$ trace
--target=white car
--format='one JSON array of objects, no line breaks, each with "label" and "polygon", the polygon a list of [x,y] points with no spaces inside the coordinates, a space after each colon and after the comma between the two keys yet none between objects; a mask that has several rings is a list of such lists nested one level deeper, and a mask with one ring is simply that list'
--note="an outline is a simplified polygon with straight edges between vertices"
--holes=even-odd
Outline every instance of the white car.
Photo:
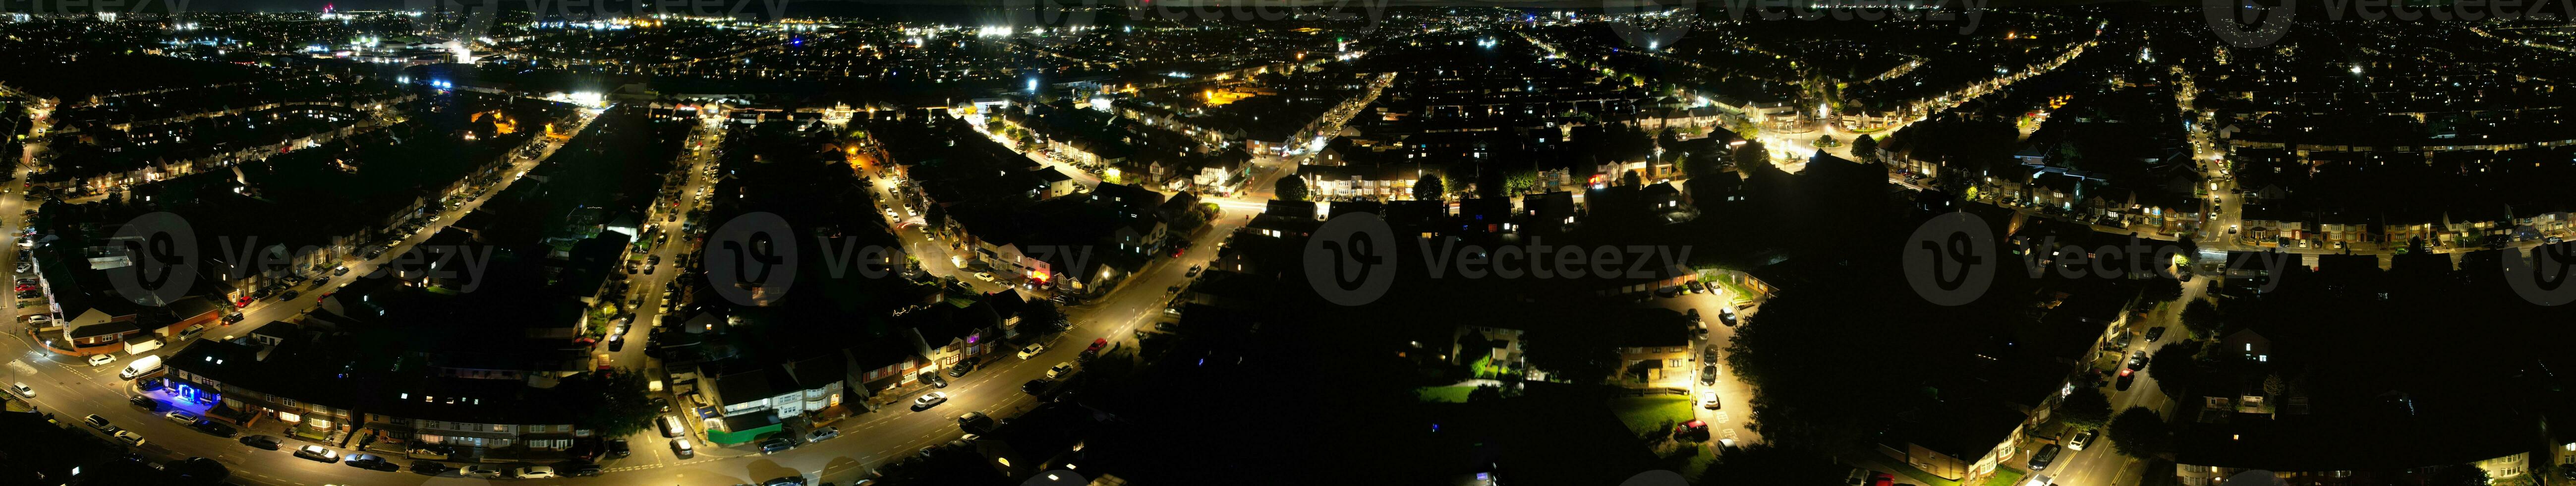
[{"label": "white car", "polygon": [[164,414],[165,418],[173,422],[185,425],[197,423],[199,417],[183,411],[173,410]]},{"label": "white car", "polygon": [[114,363],[118,359],[112,354],[98,354],[89,356],[87,361],[90,366],[100,366]]},{"label": "white car", "polygon": [[943,403],[949,399],[943,392],[930,392],[916,399],[913,409],[918,410],[926,409]]},{"label": "white car", "polygon": [[513,477],[522,479],[543,478],[553,478],[557,476],[556,472],[550,466],[530,466],[516,469],[512,474]]},{"label": "white car", "polygon": [[1050,368],[1045,375],[1049,380],[1057,379],[1070,374],[1075,366],[1070,362],[1062,362]]},{"label": "white car", "polygon": [[1713,390],[1702,392],[1700,399],[1703,408],[1712,410],[1721,408],[1718,393]]},{"label": "white car", "polygon": [[138,446],[143,444],[147,441],[139,434],[129,430],[119,430],[113,434],[114,437],[131,445]]},{"label": "white car", "polygon": [[1022,348],[1018,353],[1018,357],[1025,360],[1042,353],[1048,348],[1042,344],[1033,343]]},{"label": "white car", "polygon": [[12,391],[23,398],[32,398],[36,396],[36,392],[31,389],[28,385],[23,382],[17,382],[12,385]]}]

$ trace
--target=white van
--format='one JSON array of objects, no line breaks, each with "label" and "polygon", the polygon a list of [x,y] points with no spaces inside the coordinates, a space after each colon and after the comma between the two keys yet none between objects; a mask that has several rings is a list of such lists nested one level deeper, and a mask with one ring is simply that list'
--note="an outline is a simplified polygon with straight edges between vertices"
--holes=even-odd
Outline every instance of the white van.
[{"label": "white van", "polygon": [[120,379],[130,379],[160,371],[163,367],[162,358],[156,355],[146,355],[137,358],[128,364],[120,373]]},{"label": "white van", "polygon": [[125,343],[124,351],[131,355],[142,355],[159,349],[164,346],[164,342],[157,339],[143,339],[139,340],[132,340]]}]

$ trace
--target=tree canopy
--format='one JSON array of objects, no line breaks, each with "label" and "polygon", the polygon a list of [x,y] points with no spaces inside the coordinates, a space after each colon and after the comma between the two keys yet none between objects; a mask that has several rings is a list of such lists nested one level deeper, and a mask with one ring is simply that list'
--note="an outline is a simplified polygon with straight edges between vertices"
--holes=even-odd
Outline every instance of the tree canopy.
[{"label": "tree canopy", "polygon": [[2118,415],[2109,425],[2106,435],[2120,454],[2138,458],[2154,458],[2170,452],[2172,441],[2170,432],[2160,415],[2153,410],[2142,407],[2131,407]]},{"label": "tree canopy", "polygon": [[2180,317],[2183,324],[2199,336],[2208,336],[2216,333],[2221,324],[2221,317],[2215,306],[2205,299],[2195,299],[2187,305]]},{"label": "tree canopy", "polygon": [[2061,420],[2069,424],[2089,428],[2097,428],[2106,424],[2111,418],[2111,405],[2107,397],[2096,387],[2082,386],[2077,388],[2063,399],[2054,413]]},{"label": "tree canopy", "polygon": [[1283,177],[1276,182],[1275,189],[1275,200],[1305,201],[1308,197],[1308,189],[1300,178],[1294,177]]},{"label": "tree canopy", "polygon": [[1416,183],[1412,189],[1413,198],[1417,200],[1434,201],[1443,199],[1445,188],[1439,175],[1425,174]]},{"label": "tree canopy", "polygon": [[575,418],[577,422],[605,437],[623,437],[643,432],[660,411],[647,391],[645,375],[630,369],[620,368],[615,370],[584,373],[564,378],[552,389],[556,396],[553,404]]}]

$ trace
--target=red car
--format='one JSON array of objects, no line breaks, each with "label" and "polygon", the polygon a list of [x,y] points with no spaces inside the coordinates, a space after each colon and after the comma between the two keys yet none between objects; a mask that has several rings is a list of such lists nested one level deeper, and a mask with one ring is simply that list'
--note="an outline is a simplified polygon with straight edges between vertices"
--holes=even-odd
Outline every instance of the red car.
[{"label": "red car", "polygon": [[1707,423],[1701,420],[1695,419],[1681,423],[1676,426],[1675,434],[1687,434],[1701,432],[1705,432],[1709,427]]},{"label": "red car", "polygon": [[1106,347],[1108,343],[1105,338],[1096,338],[1094,342],[1085,350],[1088,352],[1097,353]]}]

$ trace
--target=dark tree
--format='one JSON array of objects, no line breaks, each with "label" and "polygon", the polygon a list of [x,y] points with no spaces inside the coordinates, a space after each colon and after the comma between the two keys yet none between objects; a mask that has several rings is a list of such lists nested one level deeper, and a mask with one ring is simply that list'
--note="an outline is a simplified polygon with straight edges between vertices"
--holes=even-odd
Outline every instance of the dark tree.
[{"label": "dark tree", "polygon": [[1854,139],[1851,145],[1851,153],[1861,161],[1874,163],[1881,162],[1878,152],[1878,141],[1871,136],[1864,134]]},{"label": "dark tree", "polygon": [[1276,182],[1274,198],[1279,200],[1300,201],[1308,200],[1308,189],[1301,179],[1296,177],[1283,177]]},{"label": "dark tree", "polygon": [[2197,341],[2181,340],[2163,346],[2150,355],[2148,370],[2167,396],[2178,396],[2196,382],[2199,375],[2197,356],[2202,347]]},{"label": "dark tree", "polygon": [[930,204],[924,212],[924,217],[925,223],[935,231],[944,228],[947,221],[947,215],[943,205],[937,204]]},{"label": "dark tree", "polygon": [[1033,300],[1021,312],[1018,331],[1023,334],[1053,332],[1062,330],[1065,323],[1065,314],[1050,300]]},{"label": "dark tree", "polygon": [[2061,420],[2069,424],[2087,428],[2097,428],[2106,424],[2111,418],[2111,405],[2107,398],[2097,387],[2083,386],[2078,388],[2064,398],[2054,414]]},{"label": "dark tree", "polygon": [[1721,448],[1717,461],[1706,469],[1697,484],[1711,486],[1803,485],[1839,484],[1848,468],[1839,466],[1827,455],[1817,452],[1765,443],[1747,446]]},{"label": "dark tree", "polygon": [[2482,486],[2490,484],[2490,478],[2487,472],[2479,467],[2463,464],[2442,467],[2435,472],[2426,484],[2433,486]]},{"label": "dark tree", "polygon": [[2146,308],[2158,303],[2173,301],[2181,297],[2183,290],[2178,280],[2169,278],[2148,278],[2144,283],[2141,299],[2141,309]]},{"label": "dark tree", "polygon": [[1566,326],[1544,326],[1528,333],[1522,344],[1526,362],[1531,366],[1554,375],[1556,380],[1580,384],[1596,384],[1618,369],[1620,359],[1614,348],[1615,340],[1601,329],[1573,329]]},{"label": "dark tree", "polygon": [[640,372],[622,369],[590,372],[563,378],[553,390],[555,397],[551,402],[576,419],[578,423],[608,437],[627,436],[643,432],[660,412],[647,390],[645,377]]},{"label": "dark tree", "polygon": [[2155,411],[2142,407],[2131,407],[2114,418],[2107,428],[2106,436],[2120,454],[2143,459],[2157,457],[2170,452],[2171,442],[2170,433],[2164,421]]},{"label": "dark tree", "polygon": [[1625,171],[1621,177],[1620,182],[1622,186],[1631,187],[1638,187],[1642,186],[1642,175],[1637,171],[1632,170]]},{"label": "dark tree", "polygon": [[1412,189],[1413,196],[1416,200],[1431,201],[1443,200],[1445,189],[1440,176],[1427,174],[1420,177]]},{"label": "dark tree", "polygon": [[2222,322],[2221,316],[2215,306],[2205,299],[2194,299],[2186,306],[2180,317],[2183,324],[2194,332],[2196,336],[2209,336],[2215,334]]}]

